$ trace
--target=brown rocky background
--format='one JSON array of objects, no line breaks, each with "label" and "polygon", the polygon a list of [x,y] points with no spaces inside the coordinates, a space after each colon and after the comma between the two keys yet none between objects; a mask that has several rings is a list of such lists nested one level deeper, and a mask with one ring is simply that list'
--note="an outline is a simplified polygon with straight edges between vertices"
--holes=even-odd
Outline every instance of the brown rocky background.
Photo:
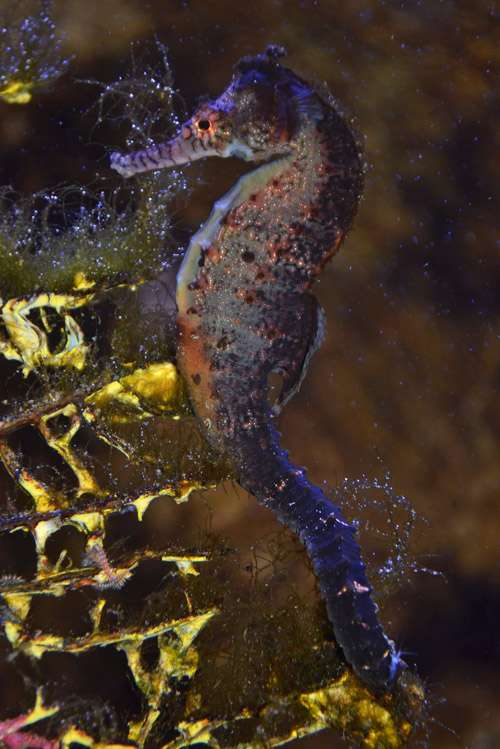
[{"label": "brown rocky background", "polygon": [[[302,389],[280,419],[285,442],[295,460],[308,468],[313,480],[335,486],[344,478],[389,479],[395,491],[408,497],[420,517],[410,538],[413,565],[441,571],[443,576],[408,571],[383,604],[383,616],[389,630],[428,684],[431,705],[430,746],[439,749],[492,749],[500,745],[500,564],[499,560],[500,498],[500,249],[495,230],[500,163],[498,159],[498,119],[495,115],[500,38],[497,12],[488,0],[387,2],[371,0],[254,0],[250,3],[221,1],[55,0],[55,16],[73,60],[68,73],[50,90],[39,93],[28,107],[0,106],[0,181],[26,193],[68,182],[92,184],[96,174],[107,172],[107,148],[122,144],[112,122],[92,133],[93,115],[83,115],[95,98],[95,91],[74,79],[113,80],[128,64],[130,43],[157,37],[168,46],[177,86],[189,110],[200,94],[217,94],[226,86],[234,60],[276,41],[289,49],[288,63],[308,78],[324,81],[355,119],[356,127],[364,135],[367,165],[366,191],[353,232],[324,275],[317,292],[327,313],[328,333]],[[242,492],[230,486],[202,498],[213,509],[212,524],[236,545],[260,539],[275,529],[272,519]],[[199,181],[192,199],[176,216],[177,241],[184,243],[214,202],[246,167],[233,162],[208,162],[185,172]],[[305,749],[341,746],[340,740],[326,732],[300,743]],[[388,502],[362,512],[366,521],[381,525]],[[376,533],[361,535],[368,559],[377,545]]]}]

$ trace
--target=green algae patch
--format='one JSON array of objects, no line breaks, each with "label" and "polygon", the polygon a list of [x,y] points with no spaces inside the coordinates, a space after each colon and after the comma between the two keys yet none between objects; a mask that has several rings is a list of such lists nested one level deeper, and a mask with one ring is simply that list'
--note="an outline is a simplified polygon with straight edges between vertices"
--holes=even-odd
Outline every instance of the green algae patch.
[{"label": "green algae patch", "polygon": [[[181,171],[157,172],[127,184],[102,179],[100,188],[91,189],[78,185],[69,185],[41,192],[29,197],[20,196],[7,187],[0,188],[0,297],[6,299],[31,295],[48,290],[66,293],[95,291],[100,288],[141,282],[153,278],[176,262],[178,252],[171,235],[172,218],[170,208],[179,197],[188,195],[188,184]],[[114,119],[119,105],[124,110],[119,119],[127,136],[127,145],[136,148],[147,147],[160,132],[177,129],[179,121],[174,105],[177,100],[165,49],[158,42],[150,51],[155,60],[151,65],[138,66],[134,59],[129,73],[113,83],[87,82],[99,91],[95,108],[98,124],[113,114]],[[33,84],[14,74],[15,63],[3,59],[0,52],[0,97],[27,101]],[[2,33],[14,33],[14,25],[6,23]],[[21,42],[6,40],[15,51]],[[30,17],[24,25],[35,23]]]},{"label": "green algae patch", "polygon": [[[153,277],[169,264],[173,251],[169,248],[170,222],[167,200],[184,189],[179,180],[170,179],[170,196],[158,188],[154,177],[132,188],[123,209],[118,211],[114,204],[121,189],[117,187],[114,195],[94,194],[87,190],[77,187],[61,189],[24,198],[7,189],[0,190],[0,295],[4,298],[20,297],[48,290],[66,293],[141,281]],[[66,223],[64,231],[55,231],[50,222]],[[79,207],[77,212],[66,207],[72,204]]]},{"label": "green algae patch", "polygon": [[66,71],[69,61],[62,53],[62,45],[50,13],[52,3],[46,0],[33,3],[23,0],[19,3],[6,4],[0,15],[0,98],[7,103],[21,105],[31,102],[34,90],[52,83]]}]

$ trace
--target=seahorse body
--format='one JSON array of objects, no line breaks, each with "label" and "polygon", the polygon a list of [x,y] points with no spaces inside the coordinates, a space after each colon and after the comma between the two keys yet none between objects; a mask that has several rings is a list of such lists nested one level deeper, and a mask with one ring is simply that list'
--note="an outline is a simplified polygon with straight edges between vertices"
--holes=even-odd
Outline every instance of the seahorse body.
[{"label": "seahorse body", "polygon": [[311,356],[322,340],[323,313],[309,290],[326,262],[335,253],[353,221],[362,187],[362,169],[357,146],[350,129],[333,104],[316,93],[307,83],[277,61],[281,50],[270,46],[265,54],[241,60],[229,88],[215,101],[203,105],[183,127],[180,134],[168,143],[132,155],[113,154],[112,165],[124,175],[201,158],[205,155],[236,156],[263,163],[246,175],[216,204],[206,224],[192,237],[177,279],[178,328],[178,364],[186,380],[194,410],[202,422],[207,438],[231,458],[242,486],[276,514],[279,520],[297,533],[310,556],[338,643],[357,674],[371,687],[388,689],[404,665],[380,625],[353,528],[320,489],[309,482],[303,470],[292,465],[280,444],[268,395],[268,377],[275,371],[284,376],[279,406],[296,391]]}]

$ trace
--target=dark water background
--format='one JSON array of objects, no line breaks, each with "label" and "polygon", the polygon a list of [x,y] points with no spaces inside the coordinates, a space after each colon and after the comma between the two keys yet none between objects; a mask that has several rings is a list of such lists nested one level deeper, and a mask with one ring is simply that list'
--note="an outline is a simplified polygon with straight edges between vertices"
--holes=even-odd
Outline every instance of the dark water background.
[{"label": "dark water background", "polygon": [[[499,18],[491,1],[404,2],[280,0],[226,1],[55,0],[55,17],[66,38],[66,49],[75,56],[68,75],[25,107],[0,106],[0,181],[26,193],[68,182],[89,182],[107,170],[106,147],[120,145],[120,137],[110,122],[90,137],[93,115],[84,115],[96,92],[74,79],[113,80],[127,65],[130,42],[157,37],[168,46],[176,84],[190,109],[200,94],[218,94],[227,84],[233,63],[242,55],[261,51],[269,41],[286,45],[289,65],[307,77],[327,81],[334,94],[355,117],[357,129],[364,135],[368,167],[365,195],[352,234],[324,274],[317,292],[328,316],[328,335],[297,398],[287,408],[280,422],[286,445],[315,481],[336,485],[344,477],[390,478],[395,490],[407,496],[425,521],[417,522],[411,541],[415,564],[444,572],[444,577],[409,573],[382,610],[388,627],[428,685],[433,716],[446,726],[431,726],[430,746],[440,749],[496,749],[500,744],[500,564],[499,560],[500,428],[500,246],[495,234],[500,174],[498,104]],[[206,215],[214,201],[245,168],[233,162],[209,161],[192,172],[205,178],[177,218],[178,239],[183,242]],[[271,521],[252,499],[228,490],[213,494],[216,527],[236,540],[264,534]],[[326,732],[300,744],[311,749],[341,746],[340,740]],[[370,532],[361,537],[366,550],[375,548]]]}]

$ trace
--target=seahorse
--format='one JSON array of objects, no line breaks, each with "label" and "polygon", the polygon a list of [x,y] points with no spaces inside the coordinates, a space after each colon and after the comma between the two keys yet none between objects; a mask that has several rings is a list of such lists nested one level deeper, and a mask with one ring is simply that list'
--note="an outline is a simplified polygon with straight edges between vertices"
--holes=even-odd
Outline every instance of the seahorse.
[{"label": "seahorse", "polygon": [[[236,157],[257,164],[215,204],[206,223],[192,236],[177,277],[177,363],[188,387],[191,403],[208,440],[231,460],[240,484],[298,535],[308,552],[336,639],[356,674],[372,689],[388,691],[406,666],[380,624],[354,528],[322,490],[309,481],[304,470],[293,465],[281,445],[274,415],[299,388],[311,357],[323,340],[324,314],[310,289],[328,260],[335,254],[351,226],[362,190],[363,172],[359,144],[336,104],[280,62],[284,49],[271,44],[264,53],[239,60],[229,86],[217,99],[201,104],[175,137],[161,144],[128,155],[113,153],[110,165],[124,176],[179,165],[209,156]],[[269,402],[269,377],[278,372],[283,380],[277,403]]]}]

